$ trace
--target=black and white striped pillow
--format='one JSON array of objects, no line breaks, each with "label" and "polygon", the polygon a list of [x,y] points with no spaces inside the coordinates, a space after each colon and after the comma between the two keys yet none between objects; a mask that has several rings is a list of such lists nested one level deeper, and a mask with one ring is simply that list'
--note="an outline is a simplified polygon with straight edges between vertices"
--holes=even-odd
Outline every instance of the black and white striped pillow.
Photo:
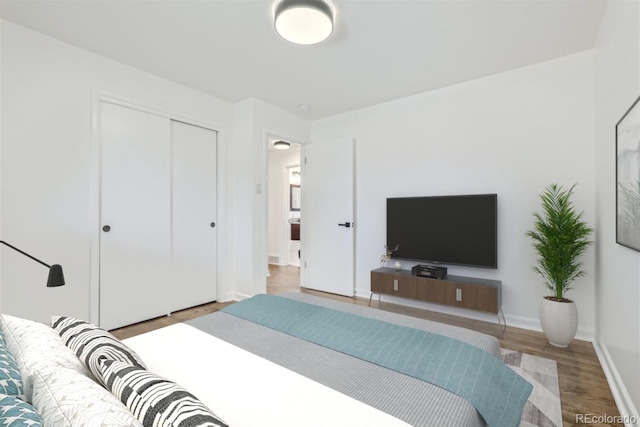
[{"label": "black and white striped pillow", "polygon": [[138,355],[132,350],[108,332],[91,323],[70,317],[54,316],[51,321],[51,325],[58,333],[67,347],[71,349],[76,355],[94,375],[104,383],[101,375],[100,360],[111,360],[123,362],[145,369],[147,368],[144,363]]},{"label": "black and white striped pillow", "polygon": [[100,365],[105,385],[113,394],[121,400],[145,427],[229,427],[215,415],[215,414],[193,395],[178,385],[162,377],[143,369],[120,362],[109,360],[101,360]]}]

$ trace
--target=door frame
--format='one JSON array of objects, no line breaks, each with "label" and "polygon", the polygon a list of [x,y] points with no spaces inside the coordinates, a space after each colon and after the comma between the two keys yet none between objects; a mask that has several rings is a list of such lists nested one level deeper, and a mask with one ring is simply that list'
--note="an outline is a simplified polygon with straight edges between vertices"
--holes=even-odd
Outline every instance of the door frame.
[{"label": "door frame", "polygon": [[211,130],[217,132],[217,140],[216,149],[217,153],[216,170],[217,179],[216,198],[216,217],[217,228],[217,266],[216,281],[218,288],[218,301],[227,290],[221,289],[220,285],[226,283],[224,279],[227,275],[226,264],[226,215],[225,204],[221,202],[226,200],[225,184],[226,170],[226,131],[222,125],[214,123],[206,123],[169,112],[164,111],[148,106],[141,102],[100,90],[94,90],[92,95],[91,116],[91,123],[90,210],[89,215],[90,241],[89,316],[91,322],[99,326],[100,296],[100,241],[102,172],[101,167],[100,115],[101,111],[100,106],[103,101],[109,103]]},{"label": "door frame", "polygon": [[[267,293],[266,279],[269,275],[268,259],[269,255],[269,241],[268,237],[269,229],[269,196],[270,198],[268,174],[269,164],[269,143],[270,138],[277,140],[283,140],[297,145],[301,151],[305,143],[296,138],[291,138],[277,132],[273,132],[266,128],[263,128],[261,149],[263,150],[263,162],[266,179],[264,192],[265,196],[262,208],[264,211],[263,221],[264,227],[261,231],[264,239],[263,252],[262,256],[257,261],[265,272],[264,289],[254,289],[254,293]],[[285,169],[282,172],[283,176],[289,170],[286,168],[296,166],[294,165],[285,165]],[[286,229],[285,232],[285,237],[288,236]],[[285,255],[288,263],[288,254]],[[288,207],[288,198],[286,201]]]},{"label": "door frame", "polygon": [[[301,152],[302,146],[299,146],[300,152],[298,163],[290,165],[284,165],[283,191],[287,192],[290,191],[289,182],[289,176],[292,168],[299,168],[301,174]],[[286,262],[285,266],[290,266],[290,255],[291,233],[291,226],[285,225],[284,230],[285,253],[284,254],[286,258]],[[289,219],[288,215],[290,211],[290,198],[284,197],[285,208],[284,211],[285,212],[284,219],[286,225]]]}]

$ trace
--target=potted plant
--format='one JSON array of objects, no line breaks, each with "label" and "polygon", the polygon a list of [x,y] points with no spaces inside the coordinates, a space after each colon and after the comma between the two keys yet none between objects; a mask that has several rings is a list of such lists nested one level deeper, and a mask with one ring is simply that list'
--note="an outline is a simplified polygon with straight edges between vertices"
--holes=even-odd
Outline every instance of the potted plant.
[{"label": "potted plant", "polygon": [[582,220],[583,212],[577,213],[571,201],[575,183],[568,191],[556,184],[550,184],[540,196],[542,204],[543,214],[534,213],[535,222],[532,229],[525,234],[532,239],[539,258],[533,270],[541,275],[553,295],[544,297],[541,304],[540,313],[541,326],[550,344],[561,347],[567,347],[576,335],[578,320],[577,310],[574,302],[564,296],[575,279],[586,274],[580,261],[581,256],[593,242],[589,238],[593,230],[587,223]]}]

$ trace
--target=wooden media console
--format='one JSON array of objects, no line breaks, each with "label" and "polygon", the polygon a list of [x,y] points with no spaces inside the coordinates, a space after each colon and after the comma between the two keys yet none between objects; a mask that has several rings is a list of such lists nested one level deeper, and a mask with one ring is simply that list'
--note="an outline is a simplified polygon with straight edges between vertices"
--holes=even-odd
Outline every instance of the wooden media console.
[{"label": "wooden media console", "polygon": [[392,268],[379,268],[371,271],[371,290],[370,305],[373,294],[383,295],[390,295],[418,300],[455,307],[481,311],[498,315],[501,310],[501,281],[461,276],[448,275],[443,279],[438,279],[414,275],[408,270],[396,270]]}]

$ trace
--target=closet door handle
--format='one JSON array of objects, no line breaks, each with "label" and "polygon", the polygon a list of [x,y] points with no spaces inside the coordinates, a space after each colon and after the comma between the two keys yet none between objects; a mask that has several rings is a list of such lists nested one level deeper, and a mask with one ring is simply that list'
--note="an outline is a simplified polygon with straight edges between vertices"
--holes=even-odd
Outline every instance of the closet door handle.
[{"label": "closet door handle", "polygon": [[106,225],[102,227],[102,230],[105,232],[109,232],[111,229],[112,228],[108,225]]}]

